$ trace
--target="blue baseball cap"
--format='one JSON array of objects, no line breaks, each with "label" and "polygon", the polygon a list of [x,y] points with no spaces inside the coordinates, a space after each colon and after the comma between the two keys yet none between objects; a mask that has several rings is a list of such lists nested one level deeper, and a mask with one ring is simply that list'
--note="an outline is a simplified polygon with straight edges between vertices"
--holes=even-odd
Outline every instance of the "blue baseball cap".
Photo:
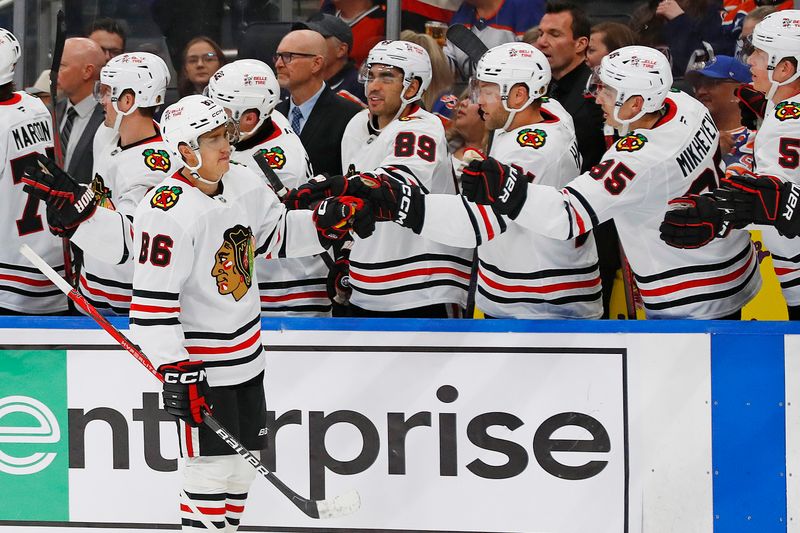
[{"label": "blue baseball cap", "polygon": [[733,57],[724,55],[718,55],[702,69],[688,72],[687,76],[701,75],[710,78],[735,81],[741,83],[749,83],[753,80],[748,66],[742,63]]}]

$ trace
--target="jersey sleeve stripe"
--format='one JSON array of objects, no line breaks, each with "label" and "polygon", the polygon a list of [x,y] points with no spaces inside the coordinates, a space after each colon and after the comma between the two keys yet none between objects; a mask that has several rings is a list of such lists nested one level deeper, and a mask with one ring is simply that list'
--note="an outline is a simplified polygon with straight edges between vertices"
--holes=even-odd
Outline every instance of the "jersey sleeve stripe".
[{"label": "jersey sleeve stripe", "polygon": [[563,189],[570,195],[574,197],[578,200],[582,207],[589,216],[593,228],[599,225],[599,220],[595,212],[587,200],[576,190],[568,186]]},{"label": "jersey sleeve stripe", "polygon": [[532,273],[526,273],[510,272],[504,271],[495,266],[480,260],[480,267],[497,275],[502,276],[508,279],[531,280],[540,279],[550,277],[580,275],[594,273],[598,268],[598,262],[589,266],[572,269],[552,269],[542,270]]},{"label": "jersey sleeve stripe", "polygon": [[634,273],[634,277],[639,284],[649,283],[675,277],[696,273],[707,272],[725,269],[735,264],[751,253],[751,248],[749,240],[747,244],[737,255],[723,262],[703,265],[691,265],[670,270],[655,274],[645,276]]},{"label": "jersey sleeve stripe", "polygon": [[549,285],[532,286],[520,285],[510,285],[502,284],[486,276],[485,272],[479,271],[480,278],[489,287],[506,292],[545,293],[586,288],[596,286],[600,284],[600,278],[596,277],[591,279],[557,283]]},{"label": "jersey sleeve stripe", "polygon": [[602,292],[599,287],[597,291],[590,293],[581,293],[552,299],[531,297],[527,298],[518,297],[512,298],[503,297],[489,292],[483,286],[479,285],[478,292],[490,300],[502,304],[515,304],[519,303],[532,304],[540,304],[544,303],[554,305],[562,305],[579,302],[591,302],[596,300],[601,297]]},{"label": "jersey sleeve stripe", "polygon": [[421,268],[398,272],[397,273],[375,276],[366,275],[351,271],[350,274],[351,279],[362,282],[379,283],[420,276],[426,276],[446,274],[457,276],[468,280],[470,275],[454,268],[444,267],[431,267],[429,268]]},{"label": "jersey sleeve stripe", "polygon": [[165,300],[179,300],[179,294],[175,293],[156,291],[145,290],[141,289],[135,289],[131,292],[134,298],[152,299]]},{"label": "jersey sleeve stripe", "polygon": [[370,263],[363,263],[351,260],[351,267],[355,267],[362,270],[376,270],[406,265],[413,262],[430,261],[443,261],[457,263],[471,269],[472,264],[471,260],[453,255],[429,253],[425,254],[421,254],[407,258],[382,262]]},{"label": "jersey sleeve stripe", "polygon": [[327,299],[328,295],[327,291],[309,291],[307,292],[293,293],[276,296],[261,295],[260,300],[265,303],[286,301],[307,298],[322,298]]},{"label": "jersey sleeve stripe", "polygon": [[142,326],[177,326],[181,324],[178,317],[167,318],[151,319],[132,317],[128,320],[130,324]]},{"label": "jersey sleeve stripe", "polygon": [[53,286],[53,283],[46,279],[43,280],[39,279],[35,279],[25,278],[20,276],[10,275],[0,275],[0,280],[14,282],[32,286],[37,287]]},{"label": "jersey sleeve stripe", "polygon": [[95,275],[88,272],[83,272],[81,276],[85,276],[87,280],[97,283],[101,283],[108,286],[128,290],[128,291],[132,290],[132,284],[109,279],[101,278]]},{"label": "jersey sleeve stripe", "polygon": [[358,286],[353,283],[353,290],[359,292],[373,296],[382,296],[408,292],[417,290],[424,291],[434,287],[447,286],[457,287],[464,290],[468,290],[468,284],[457,280],[447,279],[439,279],[437,280],[411,284],[395,287],[376,289],[370,289]]},{"label": "jersey sleeve stripe", "polygon": [[259,290],[264,290],[285,289],[297,287],[310,286],[324,284],[326,283],[326,279],[322,278],[306,278],[302,279],[270,282],[259,282],[258,285]]},{"label": "jersey sleeve stripe", "polygon": [[652,289],[639,288],[640,294],[644,297],[650,297],[663,296],[687,289],[694,288],[704,287],[726,283],[734,280],[741,276],[753,263],[755,256],[751,255],[748,261],[736,270],[726,274],[709,278],[698,278]]},{"label": "jersey sleeve stripe", "polygon": [[731,288],[721,291],[710,293],[703,293],[680,299],[657,303],[644,302],[645,308],[655,310],[662,310],[700,302],[708,301],[721,300],[736,294],[743,290],[749,283],[758,270],[756,268],[752,268],[749,274],[743,282]]},{"label": "jersey sleeve stripe", "polygon": [[260,316],[257,315],[241,327],[234,331],[229,333],[219,332],[188,331],[184,333],[184,339],[228,340],[232,340],[249,331],[258,324],[260,324]]},{"label": "jersey sleeve stripe", "polygon": [[131,302],[131,296],[127,295],[122,295],[114,294],[94,288],[90,287],[87,283],[85,278],[81,275],[80,282],[82,287],[90,294],[95,296],[99,296],[111,301],[120,302]]},{"label": "jersey sleeve stripe", "polygon": [[487,235],[487,240],[492,240],[495,235],[494,231],[489,221],[485,206],[478,204],[478,209],[485,227]]},{"label": "jersey sleeve stripe", "polygon": [[263,347],[260,343],[256,348],[255,351],[245,357],[221,360],[204,360],[204,365],[208,368],[242,366],[259,358],[263,352]]},{"label": "jersey sleeve stripe", "polygon": [[471,206],[467,201],[465,197],[459,196],[461,199],[464,206],[465,212],[467,213],[469,220],[474,232],[476,241],[476,246],[479,246],[483,241],[478,223],[476,218],[473,213],[473,210]]},{"label": "jersey sleeve stripe", "polygon": [[181,307],[166,307],[150,305],[131,304],[130,309],[131,312],[158,313],[180,313]]}]

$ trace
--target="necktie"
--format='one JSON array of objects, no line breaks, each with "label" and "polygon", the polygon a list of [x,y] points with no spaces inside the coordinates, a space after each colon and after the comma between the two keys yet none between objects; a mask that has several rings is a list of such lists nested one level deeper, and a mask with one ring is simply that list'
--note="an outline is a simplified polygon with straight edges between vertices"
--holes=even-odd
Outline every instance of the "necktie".
[{"label": "necktie", "polygon": [[61,137],[61,142],[62,148],[66,154],[68,144],[74,121],[77,115],[77,112],[74,107],[70,107],[67,112],[66,118],[63,126],[60,133]]},{"label": "necktie", "polygon": [[299,107],[293,107],[291,115],[291,126],[294,131],[299,136],[301,132],[300,122],[303,117],[302,113]]}]

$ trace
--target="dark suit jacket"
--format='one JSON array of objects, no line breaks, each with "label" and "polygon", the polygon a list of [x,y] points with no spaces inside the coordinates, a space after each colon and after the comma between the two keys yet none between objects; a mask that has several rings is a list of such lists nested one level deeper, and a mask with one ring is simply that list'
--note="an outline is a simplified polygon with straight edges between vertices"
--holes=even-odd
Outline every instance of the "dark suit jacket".
[{"label": "dark suit jacket", "polygon": [[[300,136],[301,141],[307,152],[315,174],[326,173],[330,175],[342,174],[343,170],[341,166],[341,142],[345,128],[352,117],[364,108],[339,96],[326,87],[320,96],[305,123]],[[289,100],[285,99],[275,108],[291,120],[289,116]]]},{"label": "dark suit jacket", "polygon": [[[82,183],[88,183],[92,180],[93,156],[93,140],[98,127],[104,122],[104,113],[101,105],[97,104],[76,146],[67,171],[73,178]],[[66,100],[62,100],[57,105],[57,115],[60,123],[66,111]],[[66,155],[66,147],[64,149]]]}]

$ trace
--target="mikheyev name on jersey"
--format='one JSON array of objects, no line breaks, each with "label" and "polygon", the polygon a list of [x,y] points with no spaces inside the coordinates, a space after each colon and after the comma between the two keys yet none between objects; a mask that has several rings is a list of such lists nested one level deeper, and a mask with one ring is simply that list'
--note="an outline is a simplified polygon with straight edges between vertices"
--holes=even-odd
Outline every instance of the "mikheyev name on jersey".
[{"label": "mikheyev name on jersey", "polygon": [[11,131],[17,150],[21,150],[29,146],[45,142],[52,142],[51,128],[49,122],[45,120],[39,120],[39,121],[23,124]]},{"label": "mikheyev name on jersey", "polygon": [[691,142],[680,154],[676,159],[684,177],[688,176],[698,165],[702,163],[706,155],[714,145],[714,140],[717,136],[717,129],[710,115],[706,114],[701,123]]}]

